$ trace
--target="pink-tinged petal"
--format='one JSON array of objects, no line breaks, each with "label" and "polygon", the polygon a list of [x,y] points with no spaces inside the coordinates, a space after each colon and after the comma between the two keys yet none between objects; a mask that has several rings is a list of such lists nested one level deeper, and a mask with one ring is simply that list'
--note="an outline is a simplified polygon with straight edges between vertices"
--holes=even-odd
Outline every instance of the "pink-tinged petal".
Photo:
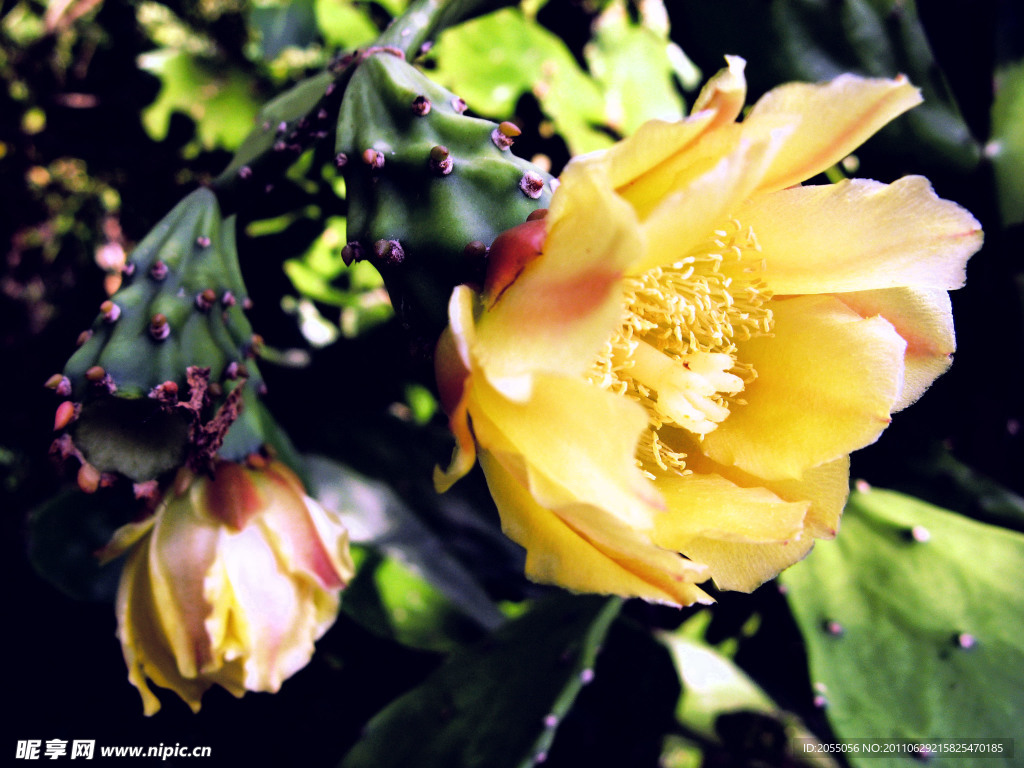
[{"label": "pink-tinged petal", "polygon": [[752,364],[758,376],[744,391],[747,404],[732,406],[730,416],[703,440],[703,452],[717,463],[732,465],[763,478],[799,478],[809,468],[835,460],[874,441],[889,422],[891,410],[902,390],[905,342],[884,318],[863,318],[831,296],[807,296],[771,301],[775,322],[773,335],[740,343],[738,358]]},{"label": "pink-tinged petal", "polygon": [[[499,508],[504,532],[527,550],[526,575],[535,581],[560,585],[575,591],[634,596],[657,602],[683,606],[697,602],[708,603],[712,600],[693,583],[706,579],[704,570],[673,553],[651,544],[647,531],[632,529],[600,509],[589,509],[584,505],[557,512],[539,505],[519,480],[520,471],[509,472],[499,459],[487,452],[482,452],[480,458],[489,486]],[[580,523],[589,516],[593,517],[587,525]]]},{"label": "pink-tinged petal", "polygon": [[881,316],[891,323],[899,334],[907,343],[903,389],[893,409],[898,411],[915,402],[936,379],[949,368],[956,344],[950,299],[946,291],[908,288],[888,289],[837,294],[836,298],[864,317]]},{"label": "pink-tinged petal", "polygon": [[166,639],[175,656],[179,673],[186,678],[196,677],[200,668],[210,659],[211,645],[205,629],[205,621],[209,613],[209,606],[204,599],[204,580],[216,560],[222,527],[194,511],[205,490],[203,480],[194,484],[185,495],[172,498],[163,511],[158,512],[159,518],[154,527],[148,552],[148,567],[153,599]]},{"label": "pink-tinged petal", "polygon": [[529,400],[523,403],[509,400],[492,387],[480,382],[474,388],[472,410],[474,430],[479,444],[491,452],[522,457],[520,481],[542,507],[553,508],[576,504],[587,504],[613,511],[623,522],[635,528],[650,529],[654,511],[661,506],[660,498],[635,464],[634,455],[639,435],[646,422],[645,414],[638,404],[593,386],[581,379],[540,376]]},{"label": "pink-tinged petal", "polygon": [[[329,513],[304,494],[302,487],[292,472],[279,462],[274,462],[257,474],[268,498],[268,504],[263,510],[258,522],[282,559],[282,569],[296,578],[312,578],[324,590],[337,590],[345,586],[353,571],[351,564],[339,561],[338,548],[347,552],[347,533],[339,521],[331,524]],[[339,547],[339,538],[344,546]]]},{"label": "pink-tinged petal", "polygon": [[981,226],[968,211],[953,203],[938,198],[925,178],[910,175],[888,185],[869,180],[848,180],[832,185],[798,187],[752,198],[736,212],[736,217],[756,234],[764,264],[762,278],[775,294],[833,293],[910,286],[944,289],[958,288],[964,283],[966,261],[982,244]]},{"label": "pink-tinged petal", "polygon": [[457,286],[449,302],[449,326],[443,333],[435,353],[435,366],[442,406],[449,417],[449,424],[456,441],[451,460],[446,470],[435,467],[433,478],[436,491],[443,493],[472,469],[476,460],[476,446],[469,422],[467,400],[472,381],[470,377],[472,362],[470,346],[475,344],[474,294],[467,286]]},{"label": "pink-tinged petal", "polygon": [[[355,566],[350,552],[348,531],[345,527],[339,514],[322,506],[314,499],[304,496],[307,513],[313,525],[318,541],[330,563],[330,575],[319,580],[325,592],[333,592],[346,586],[355,575]],[[329,582],[334,586],[325,586]]]},{"label": "pink-tinged petal", "polygon": [[547,219],[548,233],[543,256],[529,263],[517,278],[479,318],[472,352],[492,382],[538,372],[582,375],[622,314],[620,277],[642,253],[633,213],[627,204],[591,177],[579,174],[565,174]]},{"label": "pink-tinged petal", "polygon": [[708,80],[695,101],[692,110],[694,114],[702,112],[712,112],[713,118],[707,130],[712,130],[726,124],[734,122],[741,112],[746,100],[746,83],[744,73],[746,62],[741,57],[726,55],[727,68],[721,70]]},{"label": "pink-tinged petal", "polygon": [[656,518],[654,540],[661,546],[685,553],[688,542],[697,537],[733,542],[757,543],[784,542],[800,536],[803,530],[805,518],[811,506],[809,501],[787,501],[764,487],[742,487],[717,474],[692,474],[658,478],[654,483],[666,501],[667,510]]},{"label": "pink-tinged petal", "polygon": [[231,462],[223,461],[218,463],[214,470],[214,477],[212,481],[202,483],[205,493],[205,498],[200,508],[214,519],[237,530],[242,530],[254,516],[267,506],[267,501],[264,493],[253,481],[248,470],[244,466]]},{"label": "pink-tinged petal", "polygon": [[887,123],[922,101],[920,94],[903,76],[892,79],[867,79],[846,73],[825,84],[790,83],[776,88],[764,95],[753,107],[743,123],[743,127],[752,127],[764,120],[774,120],[781,116],[796,118],[799,124],[774,160],[761,185],[763,191],[777,190],[798,184],[838,163]]},{"label": "pink-tinged petal", "polygon": [[315,618],[311,597],[312,585],[288,577],[284,553],[276,550],[261,524],[231,535],[231,540],[222,547],[219,563],[223,568],[224,579],[211,583],[205,597],[212,605],[222,600],[230,604],[228,636],[219,649],[221,656],[204,672],[226,688],[229,681],[216,675],[222,663],[244,658],[244,678],[235,681],[242,690],[277,691],[285,679],[303,667],[312,656]]}]

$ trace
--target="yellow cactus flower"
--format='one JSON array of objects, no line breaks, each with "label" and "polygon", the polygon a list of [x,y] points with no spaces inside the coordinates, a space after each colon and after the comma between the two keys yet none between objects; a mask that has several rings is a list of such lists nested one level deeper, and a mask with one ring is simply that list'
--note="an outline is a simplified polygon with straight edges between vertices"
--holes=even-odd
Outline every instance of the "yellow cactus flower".
[{"label": "yellow cactus flower", "polygon": [[710,600],[697,585],[711,578],[719,588],[749,591],[806,555],[816,538],[834,537],[848,491],[849,453],[876,440],[894,412],[913,402],[948,365],[955,346],[948,291],[963,285],[966,261],[982,244],[980,225],[967,211],[936,196],[925,178],[911,176],[889,184],[859,179],[800,186],[847,156],[879,128],[921,100],[907,79],[867,79],[847,74],[825,84],[787,84],[766,94],[738,121],[745,99],[744,61],[727,56],[728,66],[704,87],[689,117],[677,123],[654,121],[607,151],[577,158],[566,167],[546,218],[530,221],[498,237],[491,249],[487,280],[481,291],[460,285],[451,296],[448,327],[437,348],[438,385],[457,443],[450,467],[436,472],[435,483],[442,492],[480,460],[507,534],[525,548],[527,576],[579,591],[614,593],[679,605]]},{"label": "yellow cactus flower", "polygon": [[146,679],[175,692],[196,712],[204,691],[217,683],[239,698],[247,691],[277,692],[284,680],[308,664],[316,641],[335,621],[340,591],[354,574],[347,533],[337,516],[307,496],[297,476],[276,460],[258,469],[222,460],[211,475],[191,479],[184,469],[153,515],[142,522],[121,527],[103,554],[108,559],[129,550],[117,596],[118,631],[131,682],[140,691],[147,716],[161,708]]}]

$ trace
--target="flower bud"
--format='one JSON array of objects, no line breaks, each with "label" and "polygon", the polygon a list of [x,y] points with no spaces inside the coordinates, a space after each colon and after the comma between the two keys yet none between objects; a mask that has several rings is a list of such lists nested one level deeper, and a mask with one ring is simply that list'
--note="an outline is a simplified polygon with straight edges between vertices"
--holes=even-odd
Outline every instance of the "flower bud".
[{"label": "flower bud", "polygon": [[118,632],[131,681],[140,691],[147,716],[161,707],[148,682],[173,690],[196,712],[204,692],[217,683],[239,698],[247,691],[276,692],[284,681],[310,661],[315,641],[335,622],[340,592],[353,575],[347,532],[337,516],[306,495],[299,479],[282,463],[272,460],[258,470],[224,460],[215,466],[211,476],[200,475],[183,488],[174,483],[150,519],[121,527],[103,554],[108,559],[128,550],[117,598]]}]

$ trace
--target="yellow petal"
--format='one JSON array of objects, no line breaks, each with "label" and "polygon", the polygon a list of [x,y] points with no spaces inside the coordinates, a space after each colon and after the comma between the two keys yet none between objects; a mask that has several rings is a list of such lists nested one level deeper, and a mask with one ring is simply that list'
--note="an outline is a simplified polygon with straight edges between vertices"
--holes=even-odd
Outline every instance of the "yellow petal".
[{"label": "yellow petal", "polygon": [[696,246],[706,244],[716,226],[725,221],[757,185],[785,135],[785,130],[775,130],[755,141],[745,140],[703,174],[691,179],[679,179],[679,189],[664,196],[643,220],[642,227],[646,249],[643,260],[633,266],[634,274],[678,261]]},{"label": "yellow petal", "polygon": [[814,538],[807,536],[781,543],[744,543],[730,542],[707,538],[696,538],[687,545],[687,555],[709,567],[715,585],[720,589],[750,592],[782,571],[805,557],[813,546]]},{"label": "yellow petal", "polygon": [[657,191],[669,188],[676,173],[696,144],[705,134],[714,116],[712,112],[704,112],[676,122],[652,120],[641,125],[634,134],[601,153],[575,158],[570,163],[567,170],[577,165],[600,163],[607,164],[610,182],[618,194],[631,201],[642,193],[637,190],[647,190],[647,195],[657,198]]},{"label": "yellow petal", "polygon": [[689,474],[691,475],[657,478],[655,485],[666,500],[667,510],[656,517],[654,539],[661,546],[685,553],[688,542],[695,538],[708,538],[722,541],[756,543],[787,541],[801,534],[810,502],[789,502],[763,487],[744,488],[717,474]]},{"label": "yellow petal", "polygon": [[726,55],[727,67],[721,70],[708,80],[695,101],[692,110],[694,114],[709,110],[714,116],[709,129],[735,121],[744,107],[746,96],[746,85],[744,73],[746,61],[740,57]]},{"label": "yellow petal", "polygon": [[642,216],[673,190],[685,185],[685,180],[704,172],[713,165],[737,143],[740,130],[726,130],[739,114],[745,99],[746,85],[743,73],[745,62],[739,57],[727,56],[728,67],[715,75],[705,86],[694,105],[694,114],[684,120],[672,123],[656,120],[646,122],[630,137],[618,143],[605,152],[575,160],[570,165],[597,161],[608,165],[610,182],[621,196],[628,200]]},{"label": "yellow petal", "polygon": [[126,524],[118,528],[114,533],[110,541],[100,550],[96,554],[100,565],[105,565],[126,552],[151,530],[158,517],[159,511],[139,522]]},{"label": "yellow petal", "polygon": [[749,592],[804,556],[813,544],[813,538],[805,529],[805,520],[811,506],[810,500],[788,501],[764,487],[742,487],[717,474],[693,474],[689,476],[659,479],[657,486],[665,497],[670,510],[657,519],[654,539],[657,544],[675,549],[697,562],[708,566],[713,580],[718,588]]},{"label": "yellow petal", "polygon": [[781,189],[804,181],[834,165],[852,152],[885,124],[922,101],[919,92],[902,75],[894,79],[867,79],[846,73],[825,84],[790,83],[766,93],[753,107],[742,125],[753,127],[763,120],[773,120],[781,115],[799,118],[799,124],[773,162],[760,188],[766,191]]},{"label": "yellow petal", "polygon": [[916,401],[938,376],[949,368],[956,343],[950,300],[947,291],[906,288],[888,289],[837,294],[837,298],[863,317],[879,315],[888,320],[907,343],[903,389],[893,409],[895,413]]},{"label": "yellow petal", "polygon": [[149,539],[134,549],[126,559],[116,599],[116,610],[118,622],[118,636],[121,643],[130,681],[138,690],[142,698],[145,715],[150,716],[160,709],[160,702],[148,685],[147,678],[159,686],[173,690],[185,701],[194,712],[199,711],[201,696],[210,685],[208,681],[187,679],[179,673],[175,655],[167,644],[159,614],[160,606],[153,601],[153,593],[148,564]]},{"label": "yellow petal", "polygon": [[764,486],[782,498],[790,500],[805,500],[810,502],[810,508],[804,522],[805,536],[828,539],[834,538],[839,528],[840,520],[849,492],[849,456],[806,470],[799,479],[763,480]]},{"label": "yellow petal", "polygon": [[576,504],[589,504],[611,510],[626,524],[639,528],[650,528],[653,513],[661,504],[660,498],[635,464],[634,455],[639,435],[647,421],[645,411],[636,403],[592,386],[582,379],[539,376],[529,401],[522,403],[511,401],[484,382],[477,382],[470,407],[475,434],[482,450],[522,457],[520,482],[527,486],[538,503],[548,508]]},{"label": "yellow petal", "polygon": [[925,178],[910,175],[888,185],[869,180],[846,180],[833,185],[797,187],[766,195],[757,195],[735,213],[737,218],[755,232],[764,262],[763,279],[775,294],[797,294],[853,291],[908,286],[954,289],[964,284],[966,260],[982,245],[981,226],[968,211],[953,203],[938,198]]},{"label": "yellow petal", "polygon": [[491,381],[511,380],[525,373],[546,372],[578,376],[585,371],[622,315],[621,276],[642,253],[634,215],[628,205],[598,180],[583,172],[565,173],[548,217],[549,227],[543,255],[531,262],[479,319],[472,352]]},{"label": "yellow petal", "polygon": [[798,478],[765,479],[743,471],[736,467],[719,464],[699,453],[694,453],[687,457],[687,466],[697,475],[718,475],[743,488],[759,488],[766,489],[784,501],[810,505],[803,523],[804,536],[832,539],[837,533],[842,512],[849,494],[849,456],[808,469]]},{"label": "yellow petal", "polygon": [[194,678],[210,657],[211,648],[204,624],[209,612],[209,605],[204,598],[204,579],[215,561],[222,527],[195,512],[207,481],[205,479],[193,484],[185,495],[172,499],[154,527],[150,546],[148,567],[153,600],[165,636],[176,659],[178,671],[184,678]]},{"label": "yellow petal", "polygon": [[[575,591],[639,597],[649,600],[683,606],[698,602],[712,602],[693,582],[706,579],[705,572],[675,553],[653,546],[647,532],[629,528],[600,510],[581,506],[567,511],[570,519],[538,504],[514,474],[509,472],[496,457],[481,451],[480,460],[493,496],[497,504],[505,533],[527,550],[526,575],[534,581],[556,584]],[[589,513],[593,518],[588,526],[574,525],[571,520],[585,518]]]},{"label": "yellow petal", "polygon": [[741,343],[737,357],[753,365],[758,377],[745,389],[746,405],[733,406],[729,417],[704,439],[703,451],[720,464],[733,464],[756,476],[768,478],[800,478],[806,469],[837,459],[874,441],[888,424],[890,412],[902,389],[904,341],[882,317],[865,319],[831,296],[809,296],[771,301],[775,322],[774,335]]}]

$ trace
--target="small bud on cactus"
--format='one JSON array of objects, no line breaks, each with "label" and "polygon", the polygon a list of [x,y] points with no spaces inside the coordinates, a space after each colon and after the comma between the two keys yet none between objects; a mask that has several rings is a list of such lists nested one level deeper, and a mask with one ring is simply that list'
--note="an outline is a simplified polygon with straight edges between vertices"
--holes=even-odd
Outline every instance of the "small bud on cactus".
[{"label": "small bud on cactus", "polygon": [[353,241],[353,242],[348,243],[342,248],[341,255],[346,266],[351,266],[351,264],[364,258],[362,248],[358,242]]},{"label": "small bud on cactus", "polygon": [[513,123],[506,121],[498,125],[491,134],[491,141],[501,150],[508,150],[514,142],[515,138],[521,135],[521,130]]},{"label": "small bud on cactus", "polygon": [[422,117],[427,115],[431,110],[431,102],[426,96],[418,95],[413,99],[412,106],[412,110],[415,115]]},{"label": "small bud on cactus", "polygon": [[78,409],[75,403],[68,401],[64,401],[58,407],[55,414],[53,431],[59,431],[65,428],[77,417]]},{"label": "small bud on cactus", "polygon": [[105,300],[100,307],[100,311],[105,321],[111,323],[117,321],[121,313],[121,309],[117,304],[110,300]]},{"label": "small bud on cactus", "polygon": [[365,149],[361,156],[364,164],[369,167],[374,169],[378,169],[383,167],[385,163],[385,158],[383,153],[375,149]]},{"label": "small bud on cactus", "polygon": [[404,250],[401,244],[396,240],[382,240],[377,241],[374,245],[374,252],[378,260],[387,265],[396,265],[401,263],[404,259]]},{"label": "small bud on cactus", "polygon": [[92,465],[86,462],[82,464],[78,472],[77,481],[80,489],[87,494],[95,493],[100,486],[102,476],[100,471]]},{"label": "small bud on cactus", "polygon": [[444,176],[449,174],[453,171],[454,162],[446,146],[438,145],[431,149],[429,157],[429,164],[431,171],[438,175]]},{"label": "small bud on cactus", "polygon": [[46,387],[55,391],[59,396],[64,397],[70,396],[72,390],[70,380],[65,376],[58,373],[50,377],[45,384]]},{"label": "small bud on cactus", "polygon": [[161,261],[157,261],[150,267],[150,276],[157,281],[161,281],[166,278],[169,270],[166,264]]},{"label": "small bud on cactus", "polygon": [[156,313],[151,319],[149,329],[149,333],[154,340],[161,341],[165,340],[170,334],[170,326],[167,317],[161,313]]},{"label": "small bud on cactus", "polygon": [[217,297],[216,291],[208,287],[196,296],[196,304],[197,308],[204,312],[209,311],[216,301]]}]

